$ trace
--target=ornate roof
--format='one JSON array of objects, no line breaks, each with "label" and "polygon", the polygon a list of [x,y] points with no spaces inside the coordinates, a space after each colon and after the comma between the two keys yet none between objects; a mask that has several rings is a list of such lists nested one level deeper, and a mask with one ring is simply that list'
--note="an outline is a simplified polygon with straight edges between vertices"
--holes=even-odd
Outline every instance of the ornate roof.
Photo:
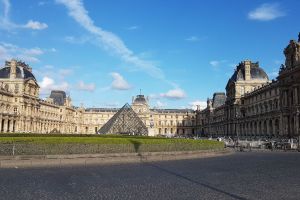
[{"label": "ornate roof", "polygon": [[[269,78],[265,71],[261,68],[260,69],[259,64],[258,62],[254,63],[251,62],[250,65],[250,74],[251,80],[256,80],[269,81]],[[226,87],[230,84],[228,83],[240,81],[245,81],[245,67],[244,62],[241,62],[237,67],[234,73],[229,80]]]},{"label": "ornate roof", "polygon": [[[251,75],[251,79],[265,80],[269,80],[268,76],[265,71],[261,68],[259,67],[259,63],[257,62],[255,63],[251,63],[250,74]],[[234,73],[230,79],[230,80],[236,82],[234,81],[245,80],[245,69],[244,65],[240,63],[237,67],[237,68]]]},{"label": "ornate roof", "polygon": [[221,92],[217,92],[219,93],[214,93],[212,103],[212,107],[215,108],[219,107],[225,104],[226,98],[226,97],[225,93]]},{"label": "ornate roof", "polygon": [[52,90],[50,96],[51,99],[52,97],[54,104],[60,105],[58,106],[63,106],[66,98],[66,93],[64,91],[56,90]]},{"label": "ornate roof", "polygon": [[143,103],[147,104],[147,101],[144,95],[137,95],[133,102],[134,103]]},{"label": "ornate roof", "polygon": [[[26,79],[31,78],[35,80],[36,82],[36,79],[34,75],[32,74],[31,69],[28,65],[23,62],[19,61],[17,62],[16,73],[16,78],[21,79]],[[4,67],[0,69],[0,78],[10,78],[10,71],[11,69],[9,60],[8,62],[7,60]]]}]

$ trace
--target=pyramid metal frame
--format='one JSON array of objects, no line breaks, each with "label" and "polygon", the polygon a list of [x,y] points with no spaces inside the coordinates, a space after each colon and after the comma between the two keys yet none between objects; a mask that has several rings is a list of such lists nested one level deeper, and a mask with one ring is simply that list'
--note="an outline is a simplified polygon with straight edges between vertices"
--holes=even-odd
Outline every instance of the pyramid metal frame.
[{"label": "pyramid metal frame", "polygon": [[108,120],[108,122],[101,127],[98,132],[100,134],[121,134],[140,135],[148,135],[148,130],[144,123],[134,111],[128,103],[126,103],[112,118]]}]

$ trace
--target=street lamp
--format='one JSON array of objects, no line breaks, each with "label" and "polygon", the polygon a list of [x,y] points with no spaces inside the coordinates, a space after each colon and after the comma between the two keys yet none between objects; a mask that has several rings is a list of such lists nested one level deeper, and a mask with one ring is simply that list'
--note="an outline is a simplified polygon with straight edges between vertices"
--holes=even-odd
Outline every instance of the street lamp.
[{"label": "street lamp", "polygon": [[300,112],[298,107],[296,112],[297,114],[298,126],[297,127],[298,141],[298,151],[300,151],[300,139],[299,126],[300,126],[299,122],[300,122],[299,118]]},{"label": "street lamp", "polygon": [[235,119],[236,117],[235,126],[235,130],[237,138],[238,141],[239,139],[239,131],[237,131],[238,121],[240,116],[238,111],[236,111]]}]

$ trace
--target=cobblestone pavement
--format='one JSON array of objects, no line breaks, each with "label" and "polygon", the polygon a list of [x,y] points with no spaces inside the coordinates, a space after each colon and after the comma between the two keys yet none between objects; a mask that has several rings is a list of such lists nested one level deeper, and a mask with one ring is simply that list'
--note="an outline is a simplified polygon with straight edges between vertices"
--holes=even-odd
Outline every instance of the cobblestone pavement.
[{"label": "cobblestone pavement", "polygon": [[127,164],[80,167],[48,168],[24,169],[0,169],[0,199],[53,199],[57,200],[64,199],[140,199],[222,199],[300,199],[300,153],[294,152],[242,152],[231,155],[221,157],[186,160],[157,162],[149,163]]}]

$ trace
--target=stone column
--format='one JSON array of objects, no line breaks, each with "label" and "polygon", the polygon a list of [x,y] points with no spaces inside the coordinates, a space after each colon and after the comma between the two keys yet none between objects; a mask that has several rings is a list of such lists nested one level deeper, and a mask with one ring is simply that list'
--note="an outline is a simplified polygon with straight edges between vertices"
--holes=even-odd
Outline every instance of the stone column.
[{"label": "stone column", "polygon": [[7,125],[8,121],[6,117],[4,120],[4,124],[3,131],[4,133],[7,132],[7,129],[8,125],[7,127],[8,123]]},{"label": "stone column", "polygon": [[12,117],[10,120],[10,123],[9,132],[13,132],[14,120]]},{"label": "stone column", "polygon": [[265,136],[269,136],[270,134],[269,121],[270,120],[265,120],[266,122],[267,128]]},{"label": "stone column", "polygon": [[18,132],[19,131],[18,126],[18,120],[15,120],[15,132]]},{"label": "stone column", "polygon": [[0,132],[2,132],[2,117],[0,117]]},{"label": "stone column", "polygon": [[8,117],[7,122],[6,132],[10,132],[11,126],[11,121]]}]

